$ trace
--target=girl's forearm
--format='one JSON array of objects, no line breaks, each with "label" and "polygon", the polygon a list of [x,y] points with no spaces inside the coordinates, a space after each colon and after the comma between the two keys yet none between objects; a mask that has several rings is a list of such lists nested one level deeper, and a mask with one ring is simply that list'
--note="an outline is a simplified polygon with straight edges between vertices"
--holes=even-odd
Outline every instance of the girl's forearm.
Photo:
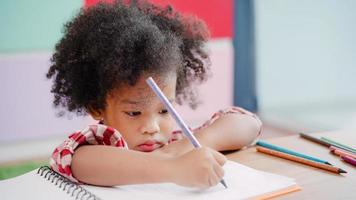
[{"label": "girl's forearm", "polygon": [[208,146],[218,151],[233,150],[241,149],[243,147],[252,143],[257,137],[261,128],[259,124],[256,119],[251,116],[247,115],[239,114],[226,114],[221,117],[208,127],[198,132],[197,135],[201,134],[202,141],[205,141]]},{"label": "girl's forearm", "polygon": [[[202,146],[206,146],[218,151],[235,150],[240,149],[245,146],[251,144],[257,137],[261,127],[259,123],[252,116],[240,114],[227,114],[221,117],[208,127],[195,132],[194,134]],[[155,153],[160,154],[164,154],[170,156],[174,156],[181,155],[193,149],[193,146],[187,138],[182,139],[184,140],[177,141],[161,149],[156,151]]]},{"label": "girl's forearm", "polygon": [[79,181],[90,184],[104,186],[108,186],[147,183],[166,182],[170,182],[170,174],[168,164],[168,160],[159,156],[152,154],[129,150],[120,149],[115,147],[98,145],[86,145],[77,149],[73,157],[72,164],[71,166],[73,174]]},{"label": "girl's forearm", "polygon": [[135,184],[171,182],[183,186],[204,188],[216,185],[220,180],[224,173],[222,167],[227,159],[221,154],[211,149],[205,147],[191,151],[183,155],[173,158],[161,156],[151,153],[146,153],[116,148],[116,147],[97,145],[85,145],[76,150],[72,162],[72,171],[74,176],[79,180],[85,183],[103,186],[109,186]]}]

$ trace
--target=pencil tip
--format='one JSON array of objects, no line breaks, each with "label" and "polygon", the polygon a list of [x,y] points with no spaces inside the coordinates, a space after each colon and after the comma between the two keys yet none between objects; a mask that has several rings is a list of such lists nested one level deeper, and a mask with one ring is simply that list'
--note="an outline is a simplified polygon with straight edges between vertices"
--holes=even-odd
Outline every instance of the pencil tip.
[{"label": "pencil tip", "polygon": [[333,166],[331,163],[327,162],[325,162],[325,164]]},{"label": "pencil tip", "polygon": [[223,179],[219,182],[227,189],[228,188],[224,180]]},{"label": "pencil tip", "polygon": [[342,169],[339,169],[338,172],[341,173],[346,173],[348,172]]}]

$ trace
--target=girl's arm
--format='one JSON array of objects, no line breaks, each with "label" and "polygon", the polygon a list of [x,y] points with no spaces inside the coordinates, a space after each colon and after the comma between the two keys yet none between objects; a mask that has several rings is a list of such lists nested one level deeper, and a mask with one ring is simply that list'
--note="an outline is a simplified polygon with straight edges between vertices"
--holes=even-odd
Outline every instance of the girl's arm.
[{"label": "girl's arm", "polygon": [[206,128],[202,129],[197,132],[198,137],[203,141],[205,145],[214,149],[218,151],[235,150],[240,149],[252,143],[256,139],[259,134],[260,130],[260,125],[255,118],[249,115],[241,114],[225,114],[218,119],[212,124]]},{"label": "girl's arm", "polygon": [[77,149],[74,154],[71,165],[73,175],[78,180],[82,182],[95,185],[106,186],[149,183],[168,182],[172,182],[183,186],[198,187],[204,188],[215,185],[220,181],[224,173],[222,167],[226,160],[225,156],[211,149],[207,148],[196,149],[175,158],[169,158],[160,156],[153,154],[123,149],[110,146],[98,145],[85,145]]},{"label": "girl's arm", "polygon": [[138,183],[144,183],[167,182],[169,181],[168,165],[167,159],[163,159],[158,156],[154,156],[135,151],[118,148],[110,146],[98,145],[86,145],[78,148],[75,152],[72,159],[71,166],[73,176],[81,182],[96,185],[105,186],[122,185]]},{"label": "girl's arm", "polygon": [[[225,114],[220,117],[210,125],[205,128],[200,129],[194,133],[198,140],[201,144],[203,146],[209,147],[217,151],[236,150],[248,145],[252,143],[256,139],[260,132],[261,126],[260,122],[254,117],[250,115],[235,113]],[[184,139],[177,141],[158,150],[154,153],[160,154],[162,153],[167,155],[174,156],[180,155],[193,149],[193,147],[186,137]]]}]

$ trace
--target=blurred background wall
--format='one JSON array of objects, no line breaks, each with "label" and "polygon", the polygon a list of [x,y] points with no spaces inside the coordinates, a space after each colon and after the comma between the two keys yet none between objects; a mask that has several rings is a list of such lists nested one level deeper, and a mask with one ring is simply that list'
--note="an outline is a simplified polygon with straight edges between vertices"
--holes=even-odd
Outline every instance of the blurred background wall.
[{"label": "blurred background wall", "polygon": [[[74,114],[59,118],[55,116],[58,111],[52,107],[53,96],[50,92],[51,81],[47,80],[45,75],[50,65],[50,58],[55,45],[61,37],[64,23],[73,17],[83,6],[87,7],[99,2],[88,0],[82,1],[67,0],[56,2],[40,0],[17,1],[3,0],[0,4],[0,25],[1,29],[0,38],[0,90],[2,96],[0,106],[0,119],[2,123],[0,127],[0,143],[24,142],[36,140],[50,140],[49,144],[53,146],[62,140],[66,136],[74,131],[82,129],[89,123],[96,123],[89,117],[78,117]],[[193,111],[186,106],[178,107],[185,119],[193,126],[198,124],[207,119],[216,111],[232,104],[233,73],[232,34],[232,0],[221,1],[217,0],[206,0],[187,1],[173,0],[169,1],[159,0],[152,1],[163,6],[171,3],[175,9],[188,15],[196,15],[206,21],[211,33],[211,41],[207,44],[211,57],[213,77],[206,84],[201,87],[201,99],[203,103],[197,110]]]},{"label": "blurred background wall", "polygon": [[346,128],[356,128],[356,36],[356,1],[350,0],[339,1],[335,0],[315,0],[311,1],[305,0],[255,0],[254,4],[255,10],[255,19],[257,86],[260,113],[264,118],[266,123],[271,123],[278,126],[282,126],[297,130],[316,131]]},{"label": "blurred background wall", "polygon": [[[54,1],[36,0],[0,0],[0,7],[0,119],[1,123],[0,130],[0,163],[9,163],[21,160],[29,160],[37,158],[43,158],[47,160],[54,147],[65,137],[64,133],[78,129],[84,126],[90,119],[76,118],[69,120],[66,118],[56,118],[56,112],[52,106],[52,97],[50,93],[51,82],[46,80],[45,76],[50,64],[50,58],[56,43],[62,36],[62,32],[63,24],[73,16],[83,4],[83,1],[73,0]],[[8,170],[0,170],[0,177],[7,177]]]},{"label": "blurred background wall", "polygon": [[50,93],[51,82],[46,79],[45,75],[50,65],[50,58],[55,45],[62,36],[61,31],[65,22],[70,19],[78,10],[82,6],[83,2],[70,0],[56,1],[32,0],[1,0],[0,5],[0,89],[1,94],[0,107],[0,119],[1,123],[0,134],[0,142],[5,142],[35,138],[51,137],[60,133],[71,131],[84,125],[83,119],[69,120],[65,118],[56,118],[56,112],[52,107],[52,97]]}]

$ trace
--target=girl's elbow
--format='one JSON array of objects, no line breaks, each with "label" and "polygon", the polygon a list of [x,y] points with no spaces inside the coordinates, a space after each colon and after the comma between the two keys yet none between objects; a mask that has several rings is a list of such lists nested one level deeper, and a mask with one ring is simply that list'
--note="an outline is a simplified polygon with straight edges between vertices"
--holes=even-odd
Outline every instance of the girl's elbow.
[{"label": "girl's elbow", "polygon": [[250,145],[260,136],[262,127],[262,123],[257,118],[247,115],[240,115],[236,121],[234,130],[235,136],[235,142],[237,145],[237,149],[240,149],[246,146]]}]

